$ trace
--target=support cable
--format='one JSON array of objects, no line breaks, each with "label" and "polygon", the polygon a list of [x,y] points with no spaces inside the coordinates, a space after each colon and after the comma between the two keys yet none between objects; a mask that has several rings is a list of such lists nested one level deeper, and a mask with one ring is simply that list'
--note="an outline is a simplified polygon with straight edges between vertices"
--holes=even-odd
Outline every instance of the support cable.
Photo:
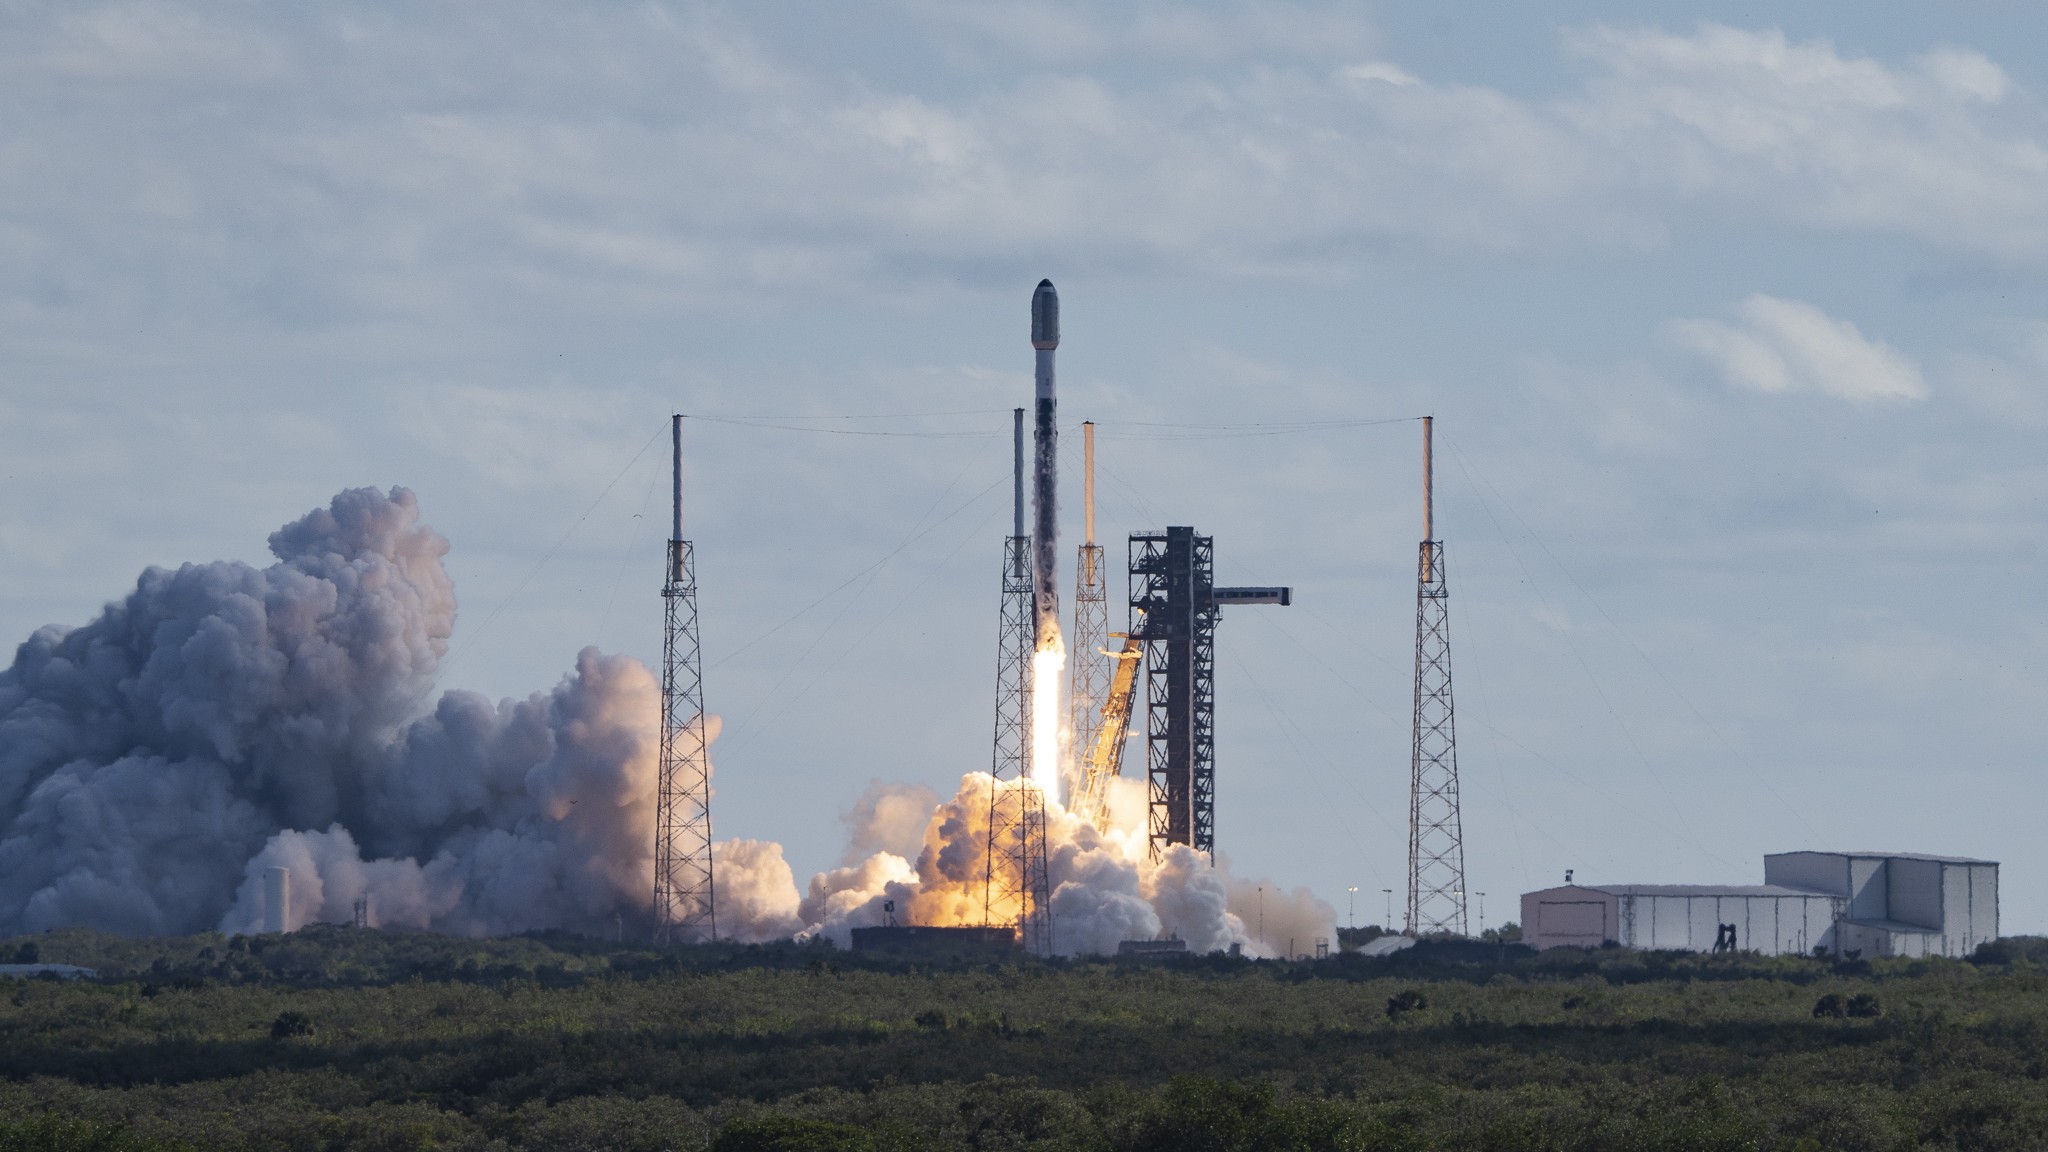
[{"label": "support cable", "polygon": [[[1592,688],[1641,764],[1671,806],[1675,823],[1682,829],[1686,824],[1678,796],[1655,766],[1597,678],[1585,656],[1567,634],[1560,632],[1559,636],[1585,675],[1588,685]],[[1508,538],[1491,505],[1482,495],[1479,503],[1542,605],[1554,613],[1562,614],[1542,591],[1539,583],[1520,553]],[[1732,869],[1739,869],[1740,865],[1723,856],[1687,832],[1683,837],[1707,856]],[[1454,455],[1477,493],[1479,487],[1467,467],[1463,454],[1454,450]]]},{"label": "support cable", "polygon": [[449,668],[474,646],[478,639],[525,589],[542,568],[550,561],[575,532],[590,516],[658,438],[658,429],[591,503],[522,578],[512,591],[502,598],[490,614],[453,654],[440,663],[443,671]]},{"label": "support cable", "polygon": [[1692,714],[1783,808],[1799,820],[1809,834],[1819,839],[1822,835],[1801,810],[1788,802],[1771,784],[1767,776],[1737,747],[1720,730],[1678,687],[1670,677],[1611,616],[1600,599],[1593,596],[1520,514],[1483,475],[1474,476],[1477,470],[1453,441],[1449,443],[1468,479],[1492,493],[1496,502],[1514,518],[1529,537],[1642,661]]}]

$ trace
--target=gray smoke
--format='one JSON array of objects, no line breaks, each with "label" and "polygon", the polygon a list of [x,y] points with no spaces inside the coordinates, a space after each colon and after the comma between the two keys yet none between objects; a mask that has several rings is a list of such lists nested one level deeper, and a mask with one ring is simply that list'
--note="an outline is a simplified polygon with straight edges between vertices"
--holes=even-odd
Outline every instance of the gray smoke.
[{"label": "gray smoke", "polygon": [[368,895],[373,921],[473,934],[555,927],[610,932],[621,915],[638,922],[649,904],[658,691],[640,663],[587,649],[553,691],[494,703],[472,692],[430,693],[454,623],[455,593],[442,563],[448,543],[420,521],[412,492],[354,489],[270,536],[271,567],[219,562],[145,571],[132,592],[83,627],[39,629],[0,676],[0,934],[81,925],[134,934],[253,929],[262,921],[262,870],[277,864],[292,870],[293,921],[346,920],[357,897]]}]

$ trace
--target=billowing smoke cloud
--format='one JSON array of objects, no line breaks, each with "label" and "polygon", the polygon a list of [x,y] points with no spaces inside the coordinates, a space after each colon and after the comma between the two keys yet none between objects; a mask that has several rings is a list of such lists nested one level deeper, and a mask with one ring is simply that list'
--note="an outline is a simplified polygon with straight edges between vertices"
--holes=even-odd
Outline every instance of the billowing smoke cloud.
[{"label": "billowing smoke cloud", "polygon": [[[441,563],[449,545],[421,522],[412,493],[355,489],[270,536],[277,563],[262,569],[228,561],[145,571],[132,592],[83,627],[40,629],[0,674],[0,934],[81,925],[134,934],[261,930],[266,868],[291,872],[290,930],[312,922],[346,922],[364,899],[373,924],[481,935],[560,927],[602,934],[648,928],[660,708],[657,683],[641,663],[587,649],[553,690],[495,702],[468,691],[431,692],[455,619],[454,589]],[[845,944],[852,927],[883,923],[887,904],[901,923],[980,924],[984,918],[991,777],[976,772],[946,802],[925,786],[872,784],[849,812],[844,866],[813,877],[801,896],[780,845],[744,839],[714,846],[720,935],[751,942],[821,934]],[[1200,952],[1236,945],[1265,956],[1332,934],[1333,910],[1310,895],[1236,880],[1186,848],[1146,858],[1143,785],[1120,780],[1110,795],[1111,833],[1048,805],[1048,859],[1057,950],[1068,954],[1113,952],[1119,941],[1177,935]]]},{"label": "billowing smoke cloud", "polygon": [[[1113,831],[1107,833],[1051,804],[1048,810],[1048,865],[1055,950],[1068,955],[1113,953],[1120,941],[1177,936],[1199,953],[1237,946],[1254,955],[1283,955],[1292,939],[1297,953],[1309,951],[1315,938],[1334,938],[1334,909],[1302,890],[1284,894],[1276,885],[1237,880],[1192,849],[1177,847],[1150,862],[1142,830],[1142,784],[1124,782],[1112,794]],[[984,920],[989,871],[988,822],[992,787],[1014,787],[977,772],[964,778],[957,795],[931,811],[914,864],[899,852],[878,851],[859,862],[814,877],[798,911],[807,928],[845,945],[853,928],[884,923],[884,902],[893,902],[898,922],[934,925],[979,924]],[[1258,933],[1261,906],[1265,931]]]},{"label": "billowing smoke cloud", "polygon": [[939,794],[925,785],[889,784],[875,779],[842,819],[848,830],[848,844],[840,863],[852,866],[875,852],[886,852],[906,859],[916,856],[922,845],[926,829],[939,803]]},{"label": "billowing smoke cloud", "polygon": [[272,567],[223,562],[145,571],[133,591],[82,628],[45,627],[29,639],[0,677],[0,933],[82,924],[131,934],[251,929],[262,921],[262,869],[279,864],[293,871],[294,921],[347,919],[356,897],[368,893],[374,921],[471,934],[555,926],[607,931],[619,915],[643,919],[651,896],[651,831],[658,695],[653,678],[640,663],[587,650],[554,691],[494,704],[471,692],[448,692],[429,706],[432,681],[454,623],[454,590],[442,564],[448,543],[420,521],[412,493],[355,489],[271,535]]},{"label": "billowing smoke cloud", "polygon": [[713,854],[716,893],[715,912],[721,937],[754,943],[788,939],[800,932],[806,922],[799,917],[799,901],[792,871],[784,858],[781,845],[772,842],[738,839],[714,843]]}]

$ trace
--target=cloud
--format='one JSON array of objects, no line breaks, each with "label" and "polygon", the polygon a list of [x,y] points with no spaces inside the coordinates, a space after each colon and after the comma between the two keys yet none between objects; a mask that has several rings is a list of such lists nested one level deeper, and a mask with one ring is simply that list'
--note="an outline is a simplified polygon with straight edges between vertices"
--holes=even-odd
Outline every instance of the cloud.
[{"label": "cloud", "polygon": [[[31,314],[96,302],[117,315],[174,295],[181,311],[219,307],[291,321],[455,322],[508,313],[504,301],[670,314],[678,301],[951,277],[1058,255],[1064,268],[1285,278],[1348,276],[1391,244],[1454,252],[1658,245],[1716,211],[1804,228],[1907,236],[1946,249],[2029,263],[2048,257],[2048,118],[1994,60],[1958,47],[1890,61],[1846,54],[1827,42],[1709,24],[1691,32],[1593,27],[1566,38],[1578,85],[1558,98],[1528,98],[1393,59],[1349,6],[1289,6],[1284,20],[1150,8],[1126,20],[1063,5],[939,18],[919,3],[873,13],[899,51],[868,57],[858,42],[824,62],[752,9],[600,9],[569,20],[553,9],[439,10],[303,21],[247,8],[224,13],[166,2],[91,10],[0,50],[0,95],[39,114],[11,119],[0,185],[12,208],[0,245],[0,295]],[[230,134],[211,120],[217,75],[126,60],[190,59],[193,45],[248,43],[284,64],[249,71]],[[93,28],[94,61],[116,51],[138,95],[128,103],[62,98],[80,84],[76,26]]]},{"label": "cloud", "polygon": [[1145,3],[1106,6],[1066,3],[1030,3],[987,6],[934,3],[929,0],[910,0],[904,7],[924,26],[940,29],[956,52],[969,49],[983,54],[1016,54],[1070,68],[1078,61],[1133,58],[1207,62],[1283,58],[1329,58],[1371,49],[1379,35],[1358,4],[1259,2],[1238,1],[1197,6]]},{"label": "cloud", "polygon": [[1340,74],[1347,79],[1360,82],[1379,82],[1400,86],[1408,86],[1420,83],[1419,78],[1396,65],[1382,61],[1373,61],[1343,68]]},{"label": "cloud", "polygon": [[1761,392],[1808,391],[1856,402],[1924,400],[1928,388],[1917,364],[1882,340],[1866,338],[1852,322],[1833,318],[1813,305],[1755,293],[1737,307],[1738,322],[1733,325],[1709,319],[1676,320],[1666,325],[1665,334],[1673,342],[1713,362],[1731,385]]},{"label": "cloud", "polygon": [[2048,170],[2048,132],[2039,108],[2009,99],[2014,88],[2000,66],[1979,53],[1946,47],[1900,65],[1843,54],[1825,39],[1792,42],[1782,33],[1706,25],[1690,34],[1596,26],[1567,38],[1570,51],[1593,70],[1584,91],[1559,105],[1557,110],[1599,153],[1608,178],[1632,181],[1669,211],[1687,203],[1720,204],[1794,224],[1910,236],[1947,248],[2035,260],[2048,250],[2048,208],[2037,191]]},{"label": "cloud", "polygon": [[1989,416],[2008,428],[2036,429],[2048,425],[2048,322],[2030,321],[2008,326],[2004,348],[1996,353],[1976,352],[1951,356],[1939,372],[1947,392],[1952,392],[1968,406]]}]

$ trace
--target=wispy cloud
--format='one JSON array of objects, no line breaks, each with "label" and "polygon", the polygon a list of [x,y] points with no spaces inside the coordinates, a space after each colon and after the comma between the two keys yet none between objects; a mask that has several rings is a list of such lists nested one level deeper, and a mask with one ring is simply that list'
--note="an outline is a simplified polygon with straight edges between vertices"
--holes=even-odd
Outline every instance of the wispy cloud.
[{"label": "wispy cloud", "polygon": [[1761,392],[1809,391],[1855,402],[1923,400],[1927,395],[1927,386],[1918,364],[1882,340],[1866,337],[1853,323],[1832,317],[1811,304],[1755,293],[1736,307],[1736,324],[1707,319],[1675,320],[1665,327],[1669,340],[1711,361],[1731,385]]}]

